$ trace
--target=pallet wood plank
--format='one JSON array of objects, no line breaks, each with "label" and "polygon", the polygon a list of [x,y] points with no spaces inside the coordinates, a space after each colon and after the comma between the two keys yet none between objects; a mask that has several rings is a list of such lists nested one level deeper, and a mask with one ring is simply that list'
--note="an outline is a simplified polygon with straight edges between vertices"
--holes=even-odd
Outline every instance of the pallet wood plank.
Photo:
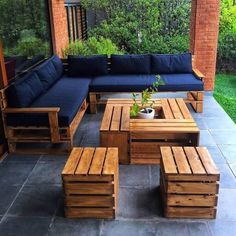
[{"label": "pallet wood plank", "polygon": [[113,131],[118,131],[120,130],[121,116],[121,107],[115,106],[114,105],[114,109],[112,118],[110,130]]},{"label": "pallet wood plank", "polygon": [[81,158],[76,171],[75,174],[82,175],[87,175],[90,167],[90,164],[92,160],[95,149],[96,148],[84,148]]},{"label": "pallet wood plank", "polygon": [[175,99],[173,98],[169,98],[168,101],[170,106],[175,119],[183,119],[183,116]]},{"label": "pallet wood plank", "polygon": [[182,147],[172,147],[173,154],[177,167],[179,174],[192,174],[192,172],[189,166],[188,162],[184,153]]},{"label": "pallet wood plank", "polygon": [[184,152],[185,150],[186,155],[191,167],[193,174],[199,175],[198,174],[204,175],[208,175],[207,174],[205,170],[194,147],[184,147]]},{"label": "pallet wood plank", "polygon": [[165,119],[173,119],[174,117],[168,102],[167,99],[161,99],[161,102],[164,115]]},{"label": "pallet wood plank", "polygon": [[103,170],[102,174],[105,175],[113,175],[115,172],[115,165],[116,165],[115,163],[119,161],[117,160],[118,154],[118,148],[108,148]]},{"label": "pallet wood plank", "polygon": [[172,174],[177,174],[178,172],[176,168],[175,162],[173,157],[172,152],[170,147],[160,147],[161,154],[162,158],[162,161],[165,172],[167,175]]},{"label": "pallet wood plank", "polygon": [[101,175],[103,167],[103,165],[106,153],[106,148],[102,148],[98,147],[99,148],[96,148],[92,162],[90,167],[89,174],[90,175]]},{"label": "pallet wood plank", "polygon": [[107,105],[105,109],[101,125],[100,130],[103,131],[108,131],[110,128],[111,122],[113,111],[113,106],[109,105]]},{"label": "pallet wood plank", "polygon": [[176,101],[182,113],[184,119],[192,119],[192,116],[187,107],[183,99],[180,98],[176,98]]},{"label": "pallet wood plank", "polygon": [[83,149],[84,148],[73,148],[73,149],[70,155],[62,172],[62,175],[72,175],[74,174],[80,159]]},{"label": "pallet wood plank", "polygon": [[128,106],[123,106],[122,110],[121,125],[120,130],[123,131],[129,131],[130,113],[130,107]]},{"label": "pallet wood plank", "polygon": [[209,176],[210,175],[215,175],[219,176],[219,171],[211,157],[207,149],[208,148],[202,147],[196,147],[197,153],[198,151],[199,157],[200,157],[205,168]]}]

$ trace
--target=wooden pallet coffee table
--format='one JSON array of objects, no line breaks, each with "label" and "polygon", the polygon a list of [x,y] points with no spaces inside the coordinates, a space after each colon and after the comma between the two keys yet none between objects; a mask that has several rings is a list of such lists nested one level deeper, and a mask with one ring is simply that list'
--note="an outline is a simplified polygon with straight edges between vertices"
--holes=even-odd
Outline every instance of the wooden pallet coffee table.
[{"label": "wooden pallet coffee table", "polygon": [[130,119],[130,108],[133,102],[132,99],[108,99],[100,129],[100,142],[101,146],[110,147],[119,147],[119,162],[122,164],[160,164],[160,146],[198,146],[199,142],[199,129],[191,115],[183,99],[181,98],[171,98],[169,99],[155,99],[155,103],[154,107],[158,112],[160,116],[156,119],[147,120],[145,119]]}]

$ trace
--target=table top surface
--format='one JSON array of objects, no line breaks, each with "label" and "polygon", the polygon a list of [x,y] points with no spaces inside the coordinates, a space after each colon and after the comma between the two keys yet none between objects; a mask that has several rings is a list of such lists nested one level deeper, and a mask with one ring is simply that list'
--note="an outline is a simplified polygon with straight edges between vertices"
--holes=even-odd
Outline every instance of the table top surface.
[{"label": "table top surface", "polygon": [[144,131],[148,132],[159,131],[183,132],[185,131],[200,132],[197,126],[183,99],[181,98],[169,98],[171,99],[162,98],[160,99],[154,99],[155,103],[153,107],[159,110],[160,114],[159,118],[151,119],[138,119],[130,118],[130,108],[133,103],[133,99],[108,99],[100,129],[100,131]]},{"label": "table top surface", "polygon": [[194,176],[192,175],[199,176],[206,176],[215,177],[216,182],[218,180],[220,175],[219,172],[206,147],[171,147],[167,146],[160,148],[161,152],[161,164],[163,169],[164,175],[171,176],[173,177],[173,179],[177,176]]},{"label": "table top surface", "polygon": [[118,165],[118,148],[111,148],[99,147],[95,148],[89,147],[85,147],[87,148],[73,148],[71,153],[62,172],[62,176],[74,175],[78,176],[83,175],[114,175],[115,172]]}]

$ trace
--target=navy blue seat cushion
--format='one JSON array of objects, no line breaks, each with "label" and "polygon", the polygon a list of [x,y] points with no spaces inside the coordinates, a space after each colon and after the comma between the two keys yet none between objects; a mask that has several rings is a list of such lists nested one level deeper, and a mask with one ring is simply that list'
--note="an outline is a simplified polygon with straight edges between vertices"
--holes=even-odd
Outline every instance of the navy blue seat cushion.
[{"label": "navy blue seat cushion", "polygon": [[52,57],[41,64],[35,69],[35,71],[39,77],[43,85],[43,87],[45,91],[49,89],[57,80],[61,78],[63,71],[63,67],[62,62],[59,62],[60,59],[56,56],[54,56]]},{"label": "navy blue seat cushion", "polygon": [[151,60],[149,55],[145,55],[139,54],[141,55],[112,55],[111,58],[111,74],[115,75],[118,74],[150,74],[150,72]]},{"label": "navy blue seat cushion", "polygon": [[[58,115],[59,120],[59,124],[61,127],[69,125],[75,116],[83,102],[86,98],[88,94],[89,85],[91,80],[90,78],[81,78],[77,80],[72,78],[64,77],[57,82],[47,92],[43,94],[36,100],[32,103],[30,107],[60,107],[60,111]],[[8,125],[15,126],[23,125],[31,126],[29,125],[36,126],[34,125],[43,126],[48,126],[48,118],[47,114],[28,114],[20,115],[12,114],[7,116],[7,121]]]},{"label": "navy blue seat cushion", "polygon": [[204,89],[204,83],[197,77],[193,74],[188,73],[186,74],[162,74],[161,77],[162,81],[163,79],[164,85],[159,85],[159,91],[203,91]]},{"label": "navy blue seat cushion", "polygon": [[140,92],[148,87],[152,85],[155,80],[155,75],[106,75],[108,76],[103,76],[95,77],[92,81],[90,85],[90,91],[93,92]]},{"label": "navy blue seat cushion", "polygon": [[191,53],[185,53],[181,54],[163,54],[151,55],[151,73],[154,74],[167,74],[186,73],[192,73],[192,57]]},{"label": "navy blue seat cushion", "polygon": [[35,72],[31,73],[27,74],[23,77],[19,79],[13,84],[9,86],[6,90],[6,94],[9,108],[10,107],[14,107],[21,108],[30,106],[33,101],[38,98],[39,95],[43,93],[43,86],[38,76]]},{"label": "navy blue seat cushion", "polygon": [[69,55],[68,58],[68,75],[72,77],[76,77],[93,76],[104,75],[108,74],[108,67],[107,69],[108,62],[107,55],[86,56],[77,56]]}]

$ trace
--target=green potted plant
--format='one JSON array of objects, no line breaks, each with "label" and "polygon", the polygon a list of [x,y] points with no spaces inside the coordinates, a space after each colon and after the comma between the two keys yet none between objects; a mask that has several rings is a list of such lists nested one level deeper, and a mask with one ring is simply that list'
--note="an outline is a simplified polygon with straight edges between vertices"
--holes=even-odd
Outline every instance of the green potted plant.
[{"label": "green potted plant", "polygon": [[130,115],[132,118],[139,117],[137,118],[148,119],[153,119],[155,115],[155,111],[153,108],[153,104],[154,106],[155,102],[156,101],[152,100],[152,95],[158,92],[158,89],[159,85],[163,85],[164,84],[162,80],[161,79],[160,75],[156,75],[156,81],[153,82],[152,86],[146,89],[141,92],[141,101],[137,99],[140,97],[139,94],[137,94],[133,93],[132,95],[134,103],[133,104],[130,111]]}]

